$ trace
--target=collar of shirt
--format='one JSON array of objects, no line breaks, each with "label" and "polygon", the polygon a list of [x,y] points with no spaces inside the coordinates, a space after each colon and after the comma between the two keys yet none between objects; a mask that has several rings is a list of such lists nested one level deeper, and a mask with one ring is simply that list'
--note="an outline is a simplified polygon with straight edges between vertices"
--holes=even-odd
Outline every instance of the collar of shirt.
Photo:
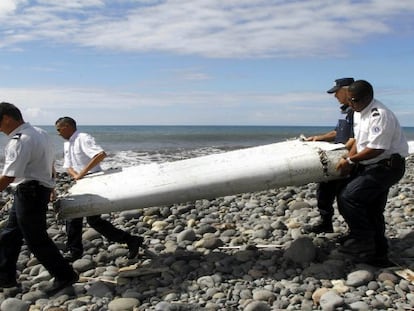
[{"label": "collar of shirt", "polygon": [[76,130],[69,139],[69,142],[71,142],[75,141],[78,136],[80,132],[77,130]]},{"label": "collar of shirt", "polygon": [[374,99],[361,111],[360,112],[361,116],[366,116],[366,115],[371,113],[371,109],[373,105],[374,106],[377,101]]},{"label": "collar of shirt", "polygon": [[31,126],[30,123],[26,122],[27,123],[24,123],[11,132],[8,136],[10,139],[14,137],[14,135],[23,130]]}]

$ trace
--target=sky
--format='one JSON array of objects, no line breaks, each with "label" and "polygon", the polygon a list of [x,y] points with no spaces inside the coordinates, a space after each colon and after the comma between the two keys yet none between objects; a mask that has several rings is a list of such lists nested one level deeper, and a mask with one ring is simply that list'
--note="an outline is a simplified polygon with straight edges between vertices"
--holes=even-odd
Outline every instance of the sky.
[{"label": "sky", "polygon": [[326,92],[337,78],[352,77],[369,81],[374,87],[375,97],[394,111],[403,126],[414,126],[414,1],[365,0],[88,0],[0,0],[0,101],[11,102],[20,108],[26,121],[36,125],[53,125],[59,116],[72,116],[79,124],[93,125],[335,125],[338,118],[339,105],[333,95]]}]

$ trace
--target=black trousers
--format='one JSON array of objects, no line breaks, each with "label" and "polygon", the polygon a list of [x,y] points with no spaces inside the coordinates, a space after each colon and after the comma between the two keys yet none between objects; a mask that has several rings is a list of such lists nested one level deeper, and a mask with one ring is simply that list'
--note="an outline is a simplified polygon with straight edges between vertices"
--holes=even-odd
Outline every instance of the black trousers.
[{"label": "black trousers", "polygon": [[342,180],[331,180],[333,181],[319,183],[317,191],[317,206],[322,219],[330,220],[334,216],[334,211],[333,204],[340,188],[344,181]]},{"label": "black trousers", "polygon": [[391,186],[399,181],[405,173],[405,162],[404,158],[400,158],[394,161],[392,165],[383,163],[364,166],[360,165],[355,172],[342,189],[337,197],[338,207],[339,211],[348,225],[351,235],[357,239],[375,242],[376,251],[378,255],[385,255],[388,250],[388,244],[385,235],[385,222],[383,214],[387,200],[388,193]]},{"label": "black trousers", "polygon": [[[112,224],[108,221],[102,219],[100,215],[96,215],[87,217],[86,218],[88,224],[94,229],[110,241],[122,243],[126,243],[131,236],[130,234],[124,231],[117,228]],[[71,219],[66,221],[67,243],[67,250],[74,254],[82,255],[83,251],[82,237],[83,217]]]},{"label": "black trousers", "polygon": [[39,261],[49,272],[54,277],[60,279],[66,279],[72,277],[74,272],[71,266],[63,257],[54,243],[48,235],[47,230],[46,215],[51,189],[42,186],[35,182],[19,185],[15,191],[13,204],[9,212],[9,218],[6,226],[0,235],[0,273],[1,277],[11,279],[15,278],[16,274],[16,265],[18,258],[24,239],[29,249]]}]

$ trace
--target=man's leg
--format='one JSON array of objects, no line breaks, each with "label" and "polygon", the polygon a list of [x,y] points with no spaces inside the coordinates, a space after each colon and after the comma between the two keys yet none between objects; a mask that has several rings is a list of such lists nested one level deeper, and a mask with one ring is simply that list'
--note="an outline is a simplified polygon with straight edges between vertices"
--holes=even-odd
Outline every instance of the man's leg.
[{"label": "man's leg", "polygon": [[321,219],[321,222],[314,226],[313,226],[306,230],[308,232],[321,233],[325,232],[330,233],[328,232],[333,232],[332,218],[334,214],[334,210],[333,205],[336,195],[337,191],[337,185],[338,187],[337,181],[331,181],[329,182],[323,182],[319,183],[317,193],[317,204]]},{"label": "man's leg", "polygon": [[69,263],[65,260],[54,243],[49,236],[47,232],[46,216],[47,206],[50,196],[50,190],[39,185],[31,186],[22,185],[17,187],[15,198],[16,214],[19,227],[28,246],[31,251],[39,261],[49,272],[56,280],[70,280],[74,279],[76,275]]},{"label": "man's leg", "polygon": [[73,261],[82,257],[83,251],[82,235],[83,223],[83,218],[73,218],[75,219],[70,219],[66,221],[66,227],[67,239],[66,248],[69,253],[64,257],[70,261]]},{"label": "man's leg", "polygon": [[401,178],[404,170],[396,170],[379,164],[366,167],[359,172],[358,175],[345,186],[338,197],[338,204],[339,210],[349,227],[353,239],[347,241],[341,249],[343,252],[352,254],[361,258],[365,256],[366,259],[373,258],[381,253],[381,256],[385,256],[388,248],[385,233],[385,225],[383,213],[387,199],[389,188]]},{"label": "man's leg", "polygon": [[16,286],[16,265],[22,244],[23,244],[23,237],[17,222],[15,206],[13,202],[13,205],[9,211],[9,217],[8,222],[6,226],[2,231],[0,235],[0,287],[6,288]]},{"label": "man's leg", "polygon": [[87,217],[87,221],[90,226],[109,240],[114,242],[125,243],[128,245],[129,251],[128,258],[133,259],[138,253],[139,249],[143,242],[143,238],[139,236],[134,236],[124,231],[117,228],[111,223],[101,218],[99,214],[95,216],[91,216]]}]

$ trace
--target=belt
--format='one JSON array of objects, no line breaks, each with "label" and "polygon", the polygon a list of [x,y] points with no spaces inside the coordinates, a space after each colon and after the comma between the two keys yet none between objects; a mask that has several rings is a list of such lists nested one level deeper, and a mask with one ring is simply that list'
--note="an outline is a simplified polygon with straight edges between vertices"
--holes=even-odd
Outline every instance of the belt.
[{"label": "belt", "polygon": [[368,164],[361,164],[362,167],[366,167],[374,165],[381,165],[389,167],[394,168],[400,167],[401,164],[405,163],[405,158],[403,158],[400,154],[396,153],[394,154],[392,154],[389,158],[383,159],[377,162]]},{"label": "belt", "polygon": [[18,186],[29,186],[27,187],[34,186],[38,186],[40,185],[39,181],[35,180],[27,180],[29,181],[25,181],[17,185]]},{"label": "belt", "polygon": [[40,182],[36,180],[28,180],[30,181],[26,181],[21,183],[17,185],[17,187],[34,188],[41,187],[48,188],[40,184]]}]

